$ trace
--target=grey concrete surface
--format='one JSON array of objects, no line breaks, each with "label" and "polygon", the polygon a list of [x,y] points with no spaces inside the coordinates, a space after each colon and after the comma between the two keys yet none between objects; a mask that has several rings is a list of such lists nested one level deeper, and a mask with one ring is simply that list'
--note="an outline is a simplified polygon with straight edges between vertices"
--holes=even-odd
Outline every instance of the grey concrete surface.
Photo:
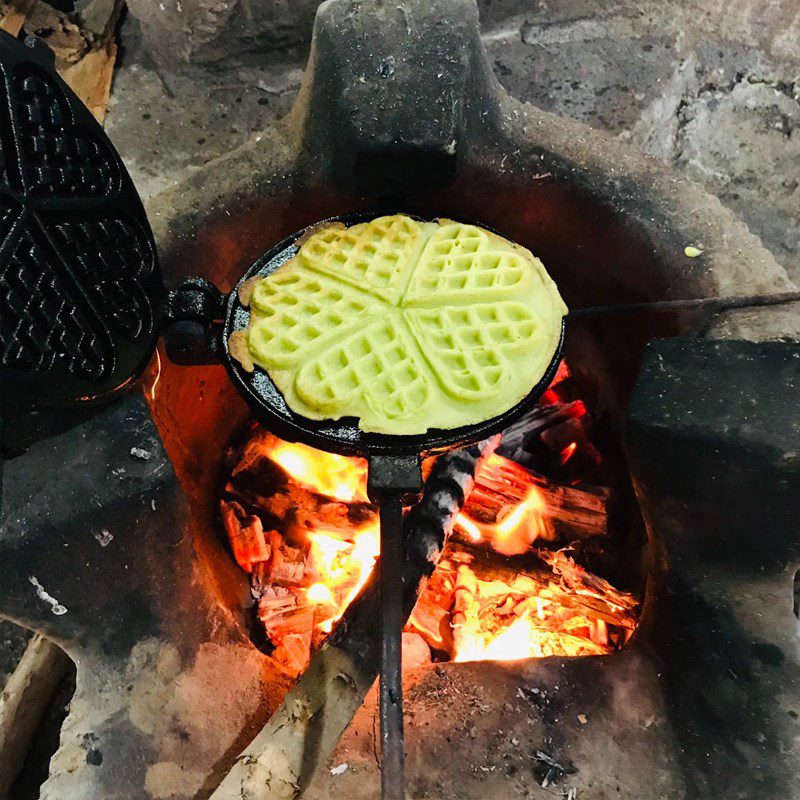
[{"label": "grey concrete surface", "polygon": [[[667,4],[646,0],[549,0],[480,0],[484,40],[497,77],[513,96],[611,133],[684,170],[732,208],[764,242],[794,279],[800,279],[800,19],[799,0],[737,0],[723,4],[694,0]],[[121,31],[124,56],[115,76],[106,130],[124,156],[145,199],[182,179],[209,161],[252,139],[287,112],[296,95],[304,67],[308,40],[308,2],[302,2],[293,18],[280,3],[271,15],[254,18],[249,38],[242,17],[217,15],[202,47],[188,48],[179,59],[160,55],[171,13],[177,42],[193,25],[202,27],[202,3],[176,7],[151,0],[135,0]],[[279,27],[267,36],[268,23]]]}]

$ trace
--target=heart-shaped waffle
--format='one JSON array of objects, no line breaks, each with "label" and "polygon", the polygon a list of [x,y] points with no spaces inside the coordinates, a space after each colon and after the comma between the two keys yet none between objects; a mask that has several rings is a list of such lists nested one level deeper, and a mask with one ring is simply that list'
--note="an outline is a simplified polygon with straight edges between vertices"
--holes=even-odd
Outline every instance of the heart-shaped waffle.
[{"label": "heart-shaped waffle", "polygon": [[363,431],[409,435],[479,423],[507,411],[525,397],[542,378],[558,346],[565,306],[542,264],[529,251],[479,227],[449,221],[421,222],[396,214],[346,228],[338,223],[313,232],[290,261],[256,284],[251,294],[247,347],[251,361],[266,370],[292,410],[313,420],[356,416]]}]

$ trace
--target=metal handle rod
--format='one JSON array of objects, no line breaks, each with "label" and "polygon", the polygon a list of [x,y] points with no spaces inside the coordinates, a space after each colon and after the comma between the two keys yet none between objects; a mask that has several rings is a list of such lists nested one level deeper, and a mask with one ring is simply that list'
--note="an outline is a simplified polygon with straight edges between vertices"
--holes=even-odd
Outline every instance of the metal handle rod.
[{"label": "metal handle rod", "polygon": [[583,317],[597,317],[646,312],[664,312],[701,309],[722,311],[730,309],[768,306],[800,301],[800,290],[773,294],[738,296],[652,301],[571,309],[568,314],[568,319]]},{"label": "metal handle rod", "polygon": [[382,644],[381,649],[380,688],[381,780],[381,795],[383,800],[404,800],[404,745],[402,691],[402,618],[403,582],[402,505],[400,494],[388,493],[381,497],[380,506],[381,553],[379,562],[380,578]]}]

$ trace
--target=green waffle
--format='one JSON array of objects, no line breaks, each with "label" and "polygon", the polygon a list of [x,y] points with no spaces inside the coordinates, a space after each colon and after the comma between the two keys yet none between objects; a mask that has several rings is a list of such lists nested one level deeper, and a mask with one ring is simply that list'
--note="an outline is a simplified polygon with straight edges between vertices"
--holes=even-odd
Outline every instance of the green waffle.
[{"label": "green waffle", "polygon": [[311,234],[289,262],[255,284],[249,297],[251,317],[246,336],[246,355],[240,359],[265,369],[294,412],[315,420],[356,417],[364,431],[403,435],[421,434],[432,428],[448,429],[482,422],[512,408],[541,380],[556,351],[566,307],[541,262],[524,248],[480,228],[446,220],[422,223],[401,214],[346,227],[337,222]]}]

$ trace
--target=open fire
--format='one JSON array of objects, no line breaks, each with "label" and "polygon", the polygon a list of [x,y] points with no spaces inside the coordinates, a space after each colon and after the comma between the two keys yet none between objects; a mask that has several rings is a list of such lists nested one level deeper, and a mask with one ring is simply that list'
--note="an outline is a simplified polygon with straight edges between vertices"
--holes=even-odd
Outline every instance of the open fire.
[{"label": "open fire", "polygon": [[[637,626],[638,599],[583,568],[579,562],[586,546],[606,536],[606,489],[584,483],[565,469],[571,459],[592,471],[600,458],[587,436],[583,402],[568,399],[569,372],[562,368],[543,405],[505,434],[502,451],[515,457],[491,454],[477,475],[474,488],[457,519],[444,554],[405,627],[408,635],[422,638],[436,660],[507,660],[554,655],[601,655],[622,647]],[[367,461],[318,451],[307,446],[285,442],[254,425],[245,442],[231,452],[231,471],[221,499],[222,516],[235,559],[250,575],[259,618],[274,657],[290,671],[298,674],[367,581],[379,554],[379,532],[376,508],[367,500]],[[560,479],[546,478],[519,462],[543,464],[549,460]]]}]

